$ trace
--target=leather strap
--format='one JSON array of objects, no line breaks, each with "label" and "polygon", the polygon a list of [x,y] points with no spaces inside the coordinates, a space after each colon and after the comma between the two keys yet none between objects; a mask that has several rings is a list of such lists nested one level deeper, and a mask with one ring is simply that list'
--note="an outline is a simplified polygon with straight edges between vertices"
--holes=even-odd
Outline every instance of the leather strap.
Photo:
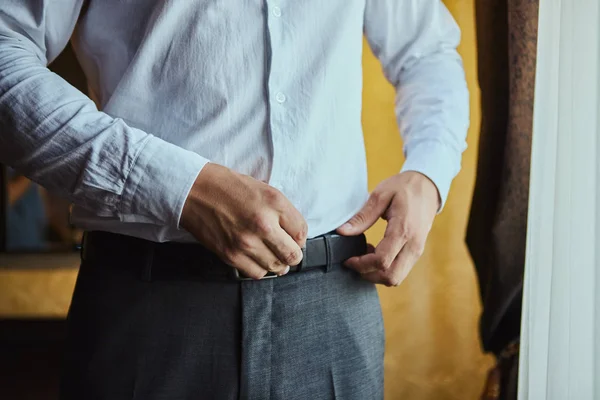
[{"label": "leather strap", "polygon": [[[223,262],[214,254],[200,244],[186,243],[157,243],[133,237],[105,232],[85,232],[82,250],[82,259],[94,265],[109,268],[117,264],[122,268],[132,268],[139,272],[143,280],[170,279],[198,279],[221,280],[246,280],[233,269]],[[307,240],[303,253],[303,260],[298,266],[290,266],[290,273],[296,273],[317,268],[329,269],[352,257],[365,254],[367,250],[365,235],[346,237],[332,233]]]},{"label": "leather strap", "polygon": [[349,237],[342,236],[335,234],[328,234],[313,239],[309,239],[305,249],[303,249],[304,257],[302,263],[298,266],[291,266],[290,271],[297,271],[314,268],[330,266],[334,264],[339,264],[352,257],[365,254],[367,249],[364,235]]}]

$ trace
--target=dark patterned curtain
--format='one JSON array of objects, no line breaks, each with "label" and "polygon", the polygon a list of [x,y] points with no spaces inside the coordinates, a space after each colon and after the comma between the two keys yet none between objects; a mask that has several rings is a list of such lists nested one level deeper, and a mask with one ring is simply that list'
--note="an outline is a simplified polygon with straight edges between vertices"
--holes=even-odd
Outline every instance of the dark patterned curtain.
[{"label": "dark patterned curtain", "polygon": [[532,129],[539,0],[476,0],[477,41],[482,115],[477,176],[467,235],[467,243],[476,267],[480,286],[483,309],[480,324],[482,344],[485,350],[494,353],[498,360],[498,366],[491,373],[483,399],[516,399],[516,389],[521,308],[526,235],[530,160]]}]

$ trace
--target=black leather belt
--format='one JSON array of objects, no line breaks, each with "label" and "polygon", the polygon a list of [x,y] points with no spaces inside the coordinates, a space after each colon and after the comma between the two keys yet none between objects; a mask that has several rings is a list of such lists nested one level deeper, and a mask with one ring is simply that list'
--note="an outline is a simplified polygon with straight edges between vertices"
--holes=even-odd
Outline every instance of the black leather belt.
[{"label": "black leather belt", "polygon": [[[201,245],[192,243],[157,243],[133,237],[105,232],[95,231],[85,233],[82,250],[82,259],[100,267],[133,268],[140,272],[143,280],[174,279],[200,279],[241,281],[250,279],[239,274],[237,270],[226,264],[213,253]],[[298,266],[290,266],[290,274],[317,268],[329,269],[352,257],[365,254],[367,250],[366,239],[364,235],[348,237],[330,233],[308,240],[303,252],[303,260]],[[278,277],[274,274],[269,273],[262,279]]]}]

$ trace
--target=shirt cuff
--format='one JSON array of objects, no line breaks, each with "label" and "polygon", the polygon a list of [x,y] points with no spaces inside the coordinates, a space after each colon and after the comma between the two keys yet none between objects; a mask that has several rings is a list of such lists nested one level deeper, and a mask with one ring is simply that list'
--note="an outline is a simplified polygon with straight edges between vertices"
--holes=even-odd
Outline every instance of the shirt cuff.
[{"label": "shirt cuff", "polygon": [[448,146],[436,141],[424,141],[406,150],[407,156],[402,168],[401,172],[413,171],[421,173],[431,180],[437,188],[441,201],[440,207],[437,213],[441,212],[446,202],[452,180],[459,173],[461,160]]},{"label": "shirt cuff", "polygon": [[119,211],[119,215],[122,222],[138,222],[140,215],[146,216],[157,224],[179,228],[179,222],[184,205],[192,186],[201,170],[210,161],[197,154],[167,142],[151,135],[146,144],[139,154],[128,176]]}]

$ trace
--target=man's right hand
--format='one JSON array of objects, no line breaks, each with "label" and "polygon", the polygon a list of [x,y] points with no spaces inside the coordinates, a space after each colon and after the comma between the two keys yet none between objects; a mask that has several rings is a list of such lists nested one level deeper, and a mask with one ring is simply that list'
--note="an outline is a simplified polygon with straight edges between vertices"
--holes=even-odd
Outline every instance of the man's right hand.
[{"label": "man's right hand", "polygon": [[215,253],[225,262],[237,269],[246,276],[260,280],[268,271],[281,275],[287,273],[289,265],[298,265],[302,259],[301,248],[305,246],[307,235],[307,224],[301,214],[281,192],[270,186],[249,176],[240,174],[220,165],[209,163],[203,169],[198,176],[187,198],[181,215],[180,226],[192,234],[202,244]]}]

